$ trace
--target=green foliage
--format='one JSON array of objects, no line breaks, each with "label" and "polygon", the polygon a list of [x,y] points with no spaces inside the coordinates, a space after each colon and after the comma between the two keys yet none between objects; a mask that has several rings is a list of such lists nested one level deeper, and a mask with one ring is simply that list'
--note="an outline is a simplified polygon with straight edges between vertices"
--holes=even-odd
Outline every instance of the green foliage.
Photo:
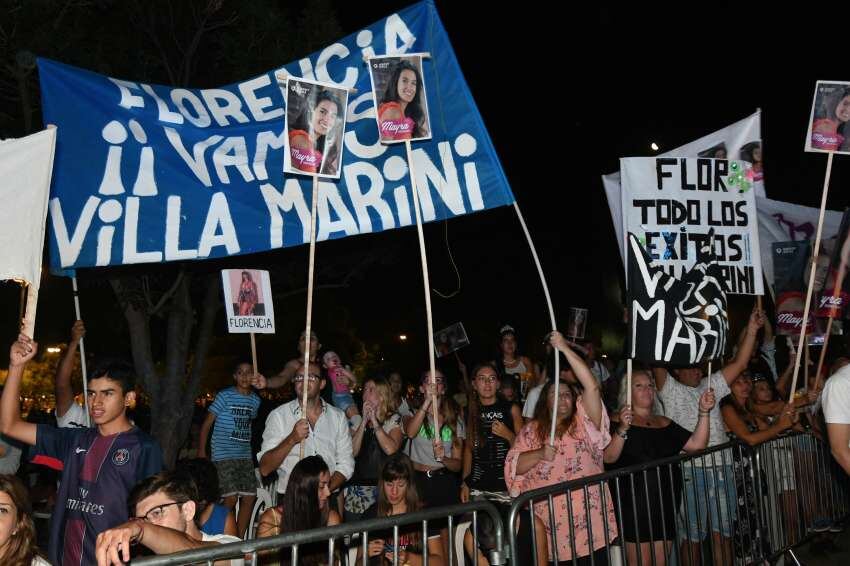
[{"label": "green foliage", "polygon": [[[51,353],[44,350],[38,357],[27,364],[21,384],[21,396],[27,398],[45,398],[52,407],[54,396],[54,387],[56,371],[66,346],[61,344],[62,353]],[[73,391],[82,391],[82,378],[79,355],[77,354],[71,380]],[[5,383],[7,375],[7,370],[0,370],[0,382]]]}]

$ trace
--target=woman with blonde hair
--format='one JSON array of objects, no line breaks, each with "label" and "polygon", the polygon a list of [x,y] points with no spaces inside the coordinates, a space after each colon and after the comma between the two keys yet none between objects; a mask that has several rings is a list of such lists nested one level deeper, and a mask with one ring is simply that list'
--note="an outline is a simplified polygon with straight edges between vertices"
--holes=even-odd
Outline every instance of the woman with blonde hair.
[{"label": "woman with blonde hair", "polygon": [[356,520],[377,500],[378,472],[386,459],[398,451],[402,442],[401,417],[395,412],[391,389],[387,381],[370,379],[365,382],[363,392],[363,417],[359,424],[352,432],[352,446],[355,459],[355,470],[345,489],[344,514],[346,521]]},{"label": "woman with blonde hair", "polygon": [[19,479],[12,475],[0,475],[0,564],[7,566],[50,566],[48,561],[42,558],[36,544],[36,535],[31,513],[30,501],[26,489]]},{"label": "woman with blonde hair", "polygon": [[[708,443],[710,427],[708,416],[715,403],[715,397],[712,388],[703,392],[695,409],[698,413],[698,423],[694,431],[688,431],[663,414],[653,378],[649,371],[636,368],[631,379],[631,405],[627,405],[629,382],[622,378],[619,399],[619,421],[612,428],[611,442],[604,448],[603,459],[609,469],[620,469],[677,455],[682,452],[692,453],[704,449]],[[682,482],[678,468],[670,467],[657,471],[650,468],[648,483],[623,481],[612,491],[621,513],[622,535],[626,543],[627,563],[660,566],[664,565],[676,538],[675,517],[681,500]]]}]

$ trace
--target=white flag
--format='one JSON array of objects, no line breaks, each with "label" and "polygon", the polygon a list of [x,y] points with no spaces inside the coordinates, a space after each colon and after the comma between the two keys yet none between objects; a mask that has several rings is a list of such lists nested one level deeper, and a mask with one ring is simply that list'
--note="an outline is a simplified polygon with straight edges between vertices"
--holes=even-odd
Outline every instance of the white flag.
[{"label": "white flag", "polygon": [[[50,127],[44,131],[23,138],[0,141],[0,251],[0,280],[16,279],[24,281],[30,285],[30,297],[37,296],[40,279],[48,202],[56,136],[56,128]],[[27,308],[34,320],[35,305],[31,304]]]},{"label": "white flag", "polygon": [[[744,119],[694,141],[659,155],[656,157],[703,157],[746,161],[752,164],[754,175],[753,191],[756,197],[765,197],[765,192],[761,164],[760,111]],[[622,224],[623,213],[621,202],[622,198],[620,172],[601,176],[613,221],[614,228],[622,258],[625,258],[625,237]]]},{"label": "white flag", "polygon": [[[813,240],[818,222],[819,209],[765,198],[756,198],[759,224],[759,240],[764,276],[771,285],[774,281],[773,256],[772,250],[774,243],[781,242],[808,240]],[[822,235],[822,240],[833,238],[838,234],[842,219],[842,212],[828,210],[825,211]]]}]

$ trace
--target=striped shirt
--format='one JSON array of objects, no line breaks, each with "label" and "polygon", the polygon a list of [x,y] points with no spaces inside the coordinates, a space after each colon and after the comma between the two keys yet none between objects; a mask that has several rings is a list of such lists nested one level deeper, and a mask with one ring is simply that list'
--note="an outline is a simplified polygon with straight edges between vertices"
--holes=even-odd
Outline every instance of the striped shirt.
[{"label": "striped shirt", "polygon": [[211,442],[212,450],[212,461],[217,461],[241,459],[252,459],[251,440],[252,420],[256,418],[260,402],[259,396],[253,391],[246,395],[239,393],[235,386],[231,386],[219,392],[208,410],[216,416]]}]

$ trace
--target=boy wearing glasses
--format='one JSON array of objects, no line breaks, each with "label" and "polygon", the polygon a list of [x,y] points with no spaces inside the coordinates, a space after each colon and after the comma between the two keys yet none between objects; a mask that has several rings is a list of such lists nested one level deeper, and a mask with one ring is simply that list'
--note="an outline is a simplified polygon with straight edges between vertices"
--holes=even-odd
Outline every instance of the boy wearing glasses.
[{"label": "boy wearing glasses", "polygon": [[95,564],[95,539],[101,531],[127,520],[126,496],[132,485],[162,469],[162,455],[158,443],[131,423],[126,414],[127,407],[135,402],[135,376],[132,366],[122,361],[109,360],[98,364],[88,377],[88,396],[87,403],[94,428],[64,428],[28,423],[21,419],[19,402],[21,379],[26,365],[36,354],[37,344],[22,333],[11,348],[9,371],[0,403],[0,424],[4,434],[34,447],[31,452],[32,461],[59,469],[57,464],[62,465],[62,476],[51,523],[49,546],[49,561],[56,566],[77,566]]},{"label": "boy wearing glasses", "polygon": [[[98,566],[106,566],[123,564],[131,559],[131,546],[141,544],[158,555],[174,553],[190,549],[241,541],[230,534],[208,535],[200,530],[197,523],[197,503],[200,498],[196,484],[184,471],[165,471],[150,477],[137,484],[130,493],[127,504],[134,516],[128,522],[104,532],[97,537],[96,557]],[[230,560],[218,561],[218,565],[244,566],[242,557]]]},{"label": "boy wearing glasses", "polygon": [[[326,385],[318,365],[311,362],[306,373],[303,362],[299,362],[293,379],[297,398],[273,410],[267,418],[261,449],[257,456],[263,477],[277,469],[279,478],[277,488],[279,493],[285,493],[290,473],[300,458],[300,445],[304,445],[303,456],[319,455],[325,460],[331,473],[329,488],[332,493],[343,485],[354,471],[354,461],[351,438],[345,413],[320,399],[320,392]],[[301,405],[304,386],[308,387],[306,413]]]}]

